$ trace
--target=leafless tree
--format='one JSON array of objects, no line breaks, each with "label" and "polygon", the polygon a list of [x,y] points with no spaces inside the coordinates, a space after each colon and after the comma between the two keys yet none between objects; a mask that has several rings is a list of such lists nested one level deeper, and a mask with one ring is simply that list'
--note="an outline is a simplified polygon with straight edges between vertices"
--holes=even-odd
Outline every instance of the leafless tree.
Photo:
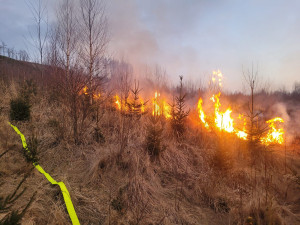
[{"label": "leafless tree", "polygon": [[5,55],[5,50],[7,46],[5,43],[5,42],[2,41],[1,43],[2,53],[4,57]]},{"label": "leafless tree", "polygon": [[20,50],[18,54],[19,54],[19,60],[24,61],[29,61],[29,57],[28,53],[24,50]]},{"label": "leafless tree", "polygon": [[55,67],[59,67],[63,72],[64,76],[58,78],[58,86],[60,87],[63,98],[63,102],[66,106],[72,121],[73,136],[75,143],[79,143],[79,132],[80,102],[80,96],[79,94],[85,85],[85,80],[83,74],[83,72],[79,66],[78,61],[78,34],[79,28],[76,22],[77,22],[74,1],[68,0],[63,0],[59,7],[57,11],[57,26],[58,27],[54,28],[55,34],[52,35],[51,47],[51,51],[52,59],[56,63]]},{"label": "leafless tree", "polygon": [[90,92],[93,93],[97,87],[93,80],[94,76],[95,77],[103,76],[103,74],[100,75],[101,71],[101,66],[104,55],[106,45],[108,40],[107,37],[107,21],[105,15],[105,8],[104,4],[102,0],[81,0],[80,3],[81,16],[80,20],[81,28],[81,57],[83,61],[83,66],[87,71],[89,78],[89,83],[88,87]]},{"label": "leafless tree", "polygon": [[31,11],[35,25],[34,31],[29,31],[34,47],[38,50],[39,54],[39,63],[41,64],[43,63],[44,51],[49,32],[48,31],[48,20],[46,16],[46,18],[43,16],[47,15],[47,8],[45,2],[46,1],[39,0],[35,1],[31,1],[27,0],[26,2],[28,6],[28,7]]},{"label": "leafless tree", "polygon": [[57,38],[58,46],[60,54],[59,61],[61,65],[65,70],[65,76],[67,82],[70,77],[70,70],[71,66],[75,64],[77,57],[78,52],[76,52],[78,45],[78,26],[76,26],[76,22],[74,1],[68,0],[64,0],[60,6],[57,12],[57,16],[58,26],[56,30],[57,32]]},{"label": "leafless tree", "polygon": [[119,93],[120,103],[121,107],[120,108],[120,130],[119,134],[120,146],[120,154],[122,154],[127,146],[129,133],[130,129],[130,122],[131,122],[127,115],[128,101],[132,79],[132,69],[130,65],[124,62],[121,62],[118,66],[117,70],[117,74],[115,78],[119,80],[117,80],[117,87],[116,87]]}]

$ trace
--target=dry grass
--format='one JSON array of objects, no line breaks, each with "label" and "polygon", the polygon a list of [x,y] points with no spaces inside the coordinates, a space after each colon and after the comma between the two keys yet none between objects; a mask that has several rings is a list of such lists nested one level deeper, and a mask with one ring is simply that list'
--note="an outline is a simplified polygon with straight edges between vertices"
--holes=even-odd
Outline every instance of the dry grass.
[{"label": "dry grass", "polygon": [[[265,162],[262,152],[254,167],[250,165],[250,154],[246,151],[245,144],[229,136],[224,139],[213,134],[192,130],[187,136],[185,141],[178,143],[171,137],[166,123],[164,143],[167,147],[158,160],[152,162],[144,149],[144,143],[146,119],[142,118],[137,122],[132,122],[127,149],[120,155],[118,137],[120,116],[117,111],[104,112],[101,118],[100,126],[106,139],[105,144],[98,144],[93,140],[92,133],[94,127],[90,125],[85,133],[84,143],[80,145],[73,145],[69,117],[63,107],[54,102],[49,102],[46,92],[43,96],[37,96],[33,99],[32,118],[30,122],[16,124],[26,137],[35,134],[39,140],[39,164],[55,179],[65,183],[71,195],[78,217],[82,224],[246,224],[249,216],[259,224],[296,224],[300,222],[299,185],[300,161],[298,157],[291,152],[288,153],[288,168],[285,174],[284,155],[277,153],[280,149],[268,154]],[[24,185],[28,187],[27,191],[19,200],[18,206],[24,205],[33,193],[37,191],[35,200],[27,212],[23,221],[24,224],[70,224],[59,188],[51,185],[47,180],[27,163],[21,153],[21,140],[7,124],[9,100],[17,94],[17,86],[13,83],[10,87],[2,88],[0,127],[0,152],[11,149],[7,154],[0,159],[1,195],[11,191],[25,174],[30,174]],[[226,152],[230,165],[227,171],[221,170],[213,166],[218,147]],[[267,165],[267,176],[265,176],[265,165]],[[267,190],[268,197],[264,198]],[[87,124],[93,124],[92,120]]]}]

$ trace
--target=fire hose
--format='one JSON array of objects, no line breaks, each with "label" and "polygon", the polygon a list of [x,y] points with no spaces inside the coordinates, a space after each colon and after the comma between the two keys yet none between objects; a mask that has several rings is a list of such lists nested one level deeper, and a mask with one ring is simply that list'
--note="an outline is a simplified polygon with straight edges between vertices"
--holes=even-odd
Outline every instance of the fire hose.
[{"label": "fire hose", "polygon": [[[80,225],[78,218],[73,205],[71,199],[70,195],[64,183],[62,182],[58,182],[52,178],[49,174],[45,172],[43,168],[35,162],[34,161],[33,165],[40,173],[44,175],[51,184],[59,186],[63,195],[63,196],[68,213],[73,225]],[[9,121],[10,126],[14,129],[16,133],[20,135],[22,142],[23,148],[26,150],[24,151],[30,152],[30,150],[28,149],[25,137],[19,130],[16,126],[12,125]]]}]

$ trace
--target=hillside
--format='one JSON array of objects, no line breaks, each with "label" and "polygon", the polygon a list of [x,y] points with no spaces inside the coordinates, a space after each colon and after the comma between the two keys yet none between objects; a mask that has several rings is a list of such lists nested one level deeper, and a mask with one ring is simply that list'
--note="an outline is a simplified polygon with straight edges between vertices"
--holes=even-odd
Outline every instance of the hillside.
[{"label": "hillside", "polygon": [[[38,162],[55,180],[64,182],[68,189],[79,220],[81,224],[203,224],[211,225],[232,224],[300,224],[300,143],[296,134],[285,129],[290,141],[280,144],[263,145],[260,143],[253,145],[248,140],[240,139],[234,134],[218,129],[213,120],[206,119],[211,129],[206,129],[199,117],[196,100],[188,97],[189,103],[194,101],[186,120],[183,136],[179,138],[173,133],[172,113],[167,117],[163,111],[155,111],[156,98],[145,98],[145,110],[136,104],[132,111],[123,108],[121,89],[103,90],[97,94],[88,92],[84,84],[80,85],[71,99],[76,101],[76,106],[69,104],[69,86],[59,90],[61,79],[54,83],[47,83],[47,89],[39,79],[40,70],[44,70],[39,64],[17,61],[1,56],[0,61],[0,110],[0,155],[8,150],[0,159],[1,195],[6,195],[12,192],[26,174],[27,177],[23,185],[26,190],[13,207],[17,209],[26,205],[32,195],[37,192],[23,219],[21,224],[71,224],[59,187],[52,185],[24,157],[20,136],[9,126],[8,121],[19,128],[28,141],[37,140],[37,152]],[[31,107],[31,116],[29,121],[14,121],[10,119],[10,101],[24,95],[28,94]],[[149,150],[149,133],[151,129],[160,140],[157,154]],[[230,94],[226,101],[239,105],[246,105],[249,96],[245,95],[231,99]],[[37,85],[37,93],[30,92],[33,84],[19,81],[34,78]],[[78,114],[78,133],[74,134],[74,109]],[[288,110],[291,121],[295,126],[296,111]],[[105,88],[111,87],[118,77],[106,81]],[[264,100],[257,98],[256,105],[268,107]],[[268,97],[274,100],[274,104],[280,101],[275,94]],[[291,107],[299,107],[299,102],[291,100]],[[128,103],[133,104],[134,94],[130,93]],[[116,92],[120,97],[120,111],[115,96]],[[277,116],[270,109],[263,114]],[[208,115],[213,113],[207,108],[202,110]],[[93,102],[89,103],[89,96],[93,96]],[[130,88],[134,90],[134,85],[132,81]],[[200,98],[208,95],[207,91]],[[233,110],[242,109],[234,106]],[[298,132],[300,127],[295,127]]]}]

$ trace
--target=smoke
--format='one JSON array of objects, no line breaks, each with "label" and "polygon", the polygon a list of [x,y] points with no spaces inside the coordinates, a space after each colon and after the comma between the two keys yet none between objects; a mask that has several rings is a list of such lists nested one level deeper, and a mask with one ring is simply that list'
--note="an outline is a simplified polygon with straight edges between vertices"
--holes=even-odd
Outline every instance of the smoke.
[{"label": "smoke", "polygon": [[[263,65],[263,71],[259,71],[261,76],[272,76],[276,88],[284,82],[289,89],[296,79],[299,66],[295,60],[286,60],[282,61],[282,57],[287,58],[291,55],[295,57],[300,54],[294,50],[300,33],[293,28],[299,15],[297,11],[285,5],[257,1],[240,3],[229,1],[199,1],[193,0],[188,2],[181,0],[146,1],[130,0],[108,1],[107,9],[111,34],[110,53],[116,58],[125,60],[132,64],[135,72],[135,77],[145,73],[145,65],[152,67],[158,64],[165,68],[173,84],[177,81],[179,75],[195,80],[203,79],[203,75],[210,74],[212,70],[219,69],[225,74],[224,88],[231,91],[241,89],[242,83],[242,65],[246,68],[251,67],[252,62]],[[289,71],[287,81],[282,75],[285,71]],[[280,15],[290,15],[288,18]]]},{"label": "smoke", "polygon": [[272,106],[269,113],[271,113],[271,115],[273,115],[277,117],[280,117],[284,120],[286,124],[288,124],[290,120],[290,116],[289,116],[287,111],[287,107],[285,103],[279,102]]}]

